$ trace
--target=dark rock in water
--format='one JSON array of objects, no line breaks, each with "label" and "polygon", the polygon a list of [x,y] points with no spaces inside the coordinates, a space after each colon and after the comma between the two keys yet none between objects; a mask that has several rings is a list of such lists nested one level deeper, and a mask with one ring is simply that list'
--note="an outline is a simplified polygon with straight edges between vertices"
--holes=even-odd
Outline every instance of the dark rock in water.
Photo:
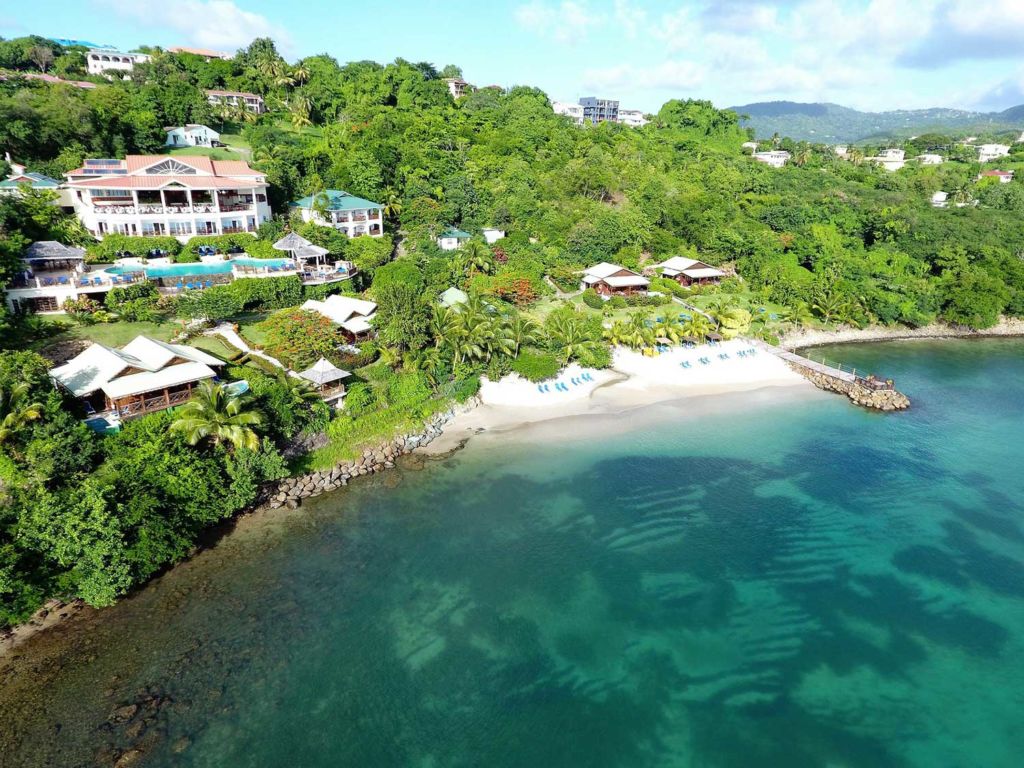
[{"label": "dark rock in water", "polygon": [[116,723],[125,723],[132,719],[138,711],[138,704],[128,704],[115,709],[110,718],[110,721]]},{"label": "dark rock in water", "polygon": [[129,749],[120,755],[114,763],[114,768],[129,768],[132,766],[139,765],[143,757],[143,751],[136,749]]},{"label": "dark rock in water", "polygon": [[186,751],[190,747],[192,743],[190,738],[186,736],[182,736],[176,740],[171,746],[171,749],[174,754],[180,754]]},{"label": "dark rock in water", "polygon": [[285,505],[288,509],[297,509],[300,505],[300,500],[296,498],[289,498]]},{"label": "dark rock in water", "polygon": [[136,720],[127,726],[124,732],[126,738],[133,742],[140,738],[144,732],[147,726],[146,720]]}]

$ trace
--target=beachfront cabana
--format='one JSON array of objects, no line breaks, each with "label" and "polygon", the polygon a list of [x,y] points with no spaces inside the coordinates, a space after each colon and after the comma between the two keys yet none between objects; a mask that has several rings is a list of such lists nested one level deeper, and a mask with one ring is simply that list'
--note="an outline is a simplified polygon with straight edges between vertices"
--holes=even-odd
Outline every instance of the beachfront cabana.
[{"label": "beachfront cabana", "polygon": [[670,279],[674,280],[683,286],[711,284],[717,284],[726,276],[724,272],[698,260],[677,256],[669,259],[655,266],[661,269],[661,276]]},{"label": "beachfront cabana", "polygon": [[87,412],[105,413],[123,419],[170,408],[188,401],[198,382],[217,377],[217,369],[224,365],[223,361],[194,347],[172,344],[142,336],[138,336],[121,350],[94,343],[68,362],[51,370],[49,374],[53,382],[80,400]]},{"label": "beachfront cabana", "polygon": [[318,362],[308,369],[297,373],[298,377],[310,383],[326,403],[334,403],[339,406],[346,393],[344,380],[352,375],[351,373],[335,366],[322,356]]},{"label": "beachfront cabana", "polygon": [[581,282],[581,289],[593,288],[601,296],[630,295],[637,293],[646,293],[650,283],[648,279],[639,274],[619,265],[603,262],[584,270]]}]

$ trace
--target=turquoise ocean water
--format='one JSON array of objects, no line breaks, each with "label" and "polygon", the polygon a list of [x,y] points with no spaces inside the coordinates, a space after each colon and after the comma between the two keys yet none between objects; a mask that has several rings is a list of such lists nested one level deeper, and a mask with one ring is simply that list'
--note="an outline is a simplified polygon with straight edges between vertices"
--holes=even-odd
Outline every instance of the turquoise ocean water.
[{"label": "turquoise ocean water", "polygon": [[[863,344],[825,350],[827,356],[893,377],[915,404],[907,414],[884,415],[858,410],[841,397],[798,389],[660,405],[624,416],[565,420],[557,426],[482,437],[451,459],[389,473],[293,511],[247,521],[217,545],[113,609],[33,643],[0,667],[0,745],[5,766],[90,765],[135,743],[154,766],[1018,766],[1024,743],[1024,341]],[[110,720],[115,708],[156,695],[161,702],[127,725]]]}]

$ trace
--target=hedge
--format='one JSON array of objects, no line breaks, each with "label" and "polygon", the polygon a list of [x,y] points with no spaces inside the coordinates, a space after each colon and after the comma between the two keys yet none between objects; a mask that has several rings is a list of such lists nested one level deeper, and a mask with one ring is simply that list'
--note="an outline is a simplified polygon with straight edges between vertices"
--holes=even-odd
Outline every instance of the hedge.
[{"label": "hedge", "polygon": [[524,349],[512,363],[512,370],[532,382],[538,382],[550,379],[556,376],[561,369],[560,363],[552,354]]}]

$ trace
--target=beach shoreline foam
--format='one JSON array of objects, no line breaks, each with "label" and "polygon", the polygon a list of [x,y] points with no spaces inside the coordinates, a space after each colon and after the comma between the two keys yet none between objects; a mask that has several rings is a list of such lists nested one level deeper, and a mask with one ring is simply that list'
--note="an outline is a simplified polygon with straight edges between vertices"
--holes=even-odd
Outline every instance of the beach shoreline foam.
[{"label": "beach shoreline foam", "polygon": [[457,416],[444,426],[442,434],[429,445],[417,451],[430,455],[444,455],[460,447],[473,436],[485,433],[506,433],[529,425],[573,417],[615,414],[660,403],[710,397],[775,387],[805,387],[808,392],[814,391],[814,386],[776,357],[756,348],[748,340],[739,339],[712,345],[703,345],[688,349],[674,346],[653,358],[625,348],[616,348],[611,368],[601,371],[570,365],[544,389],[513,374],[495,382],[483,379],[479,396],[483,404]]}]

